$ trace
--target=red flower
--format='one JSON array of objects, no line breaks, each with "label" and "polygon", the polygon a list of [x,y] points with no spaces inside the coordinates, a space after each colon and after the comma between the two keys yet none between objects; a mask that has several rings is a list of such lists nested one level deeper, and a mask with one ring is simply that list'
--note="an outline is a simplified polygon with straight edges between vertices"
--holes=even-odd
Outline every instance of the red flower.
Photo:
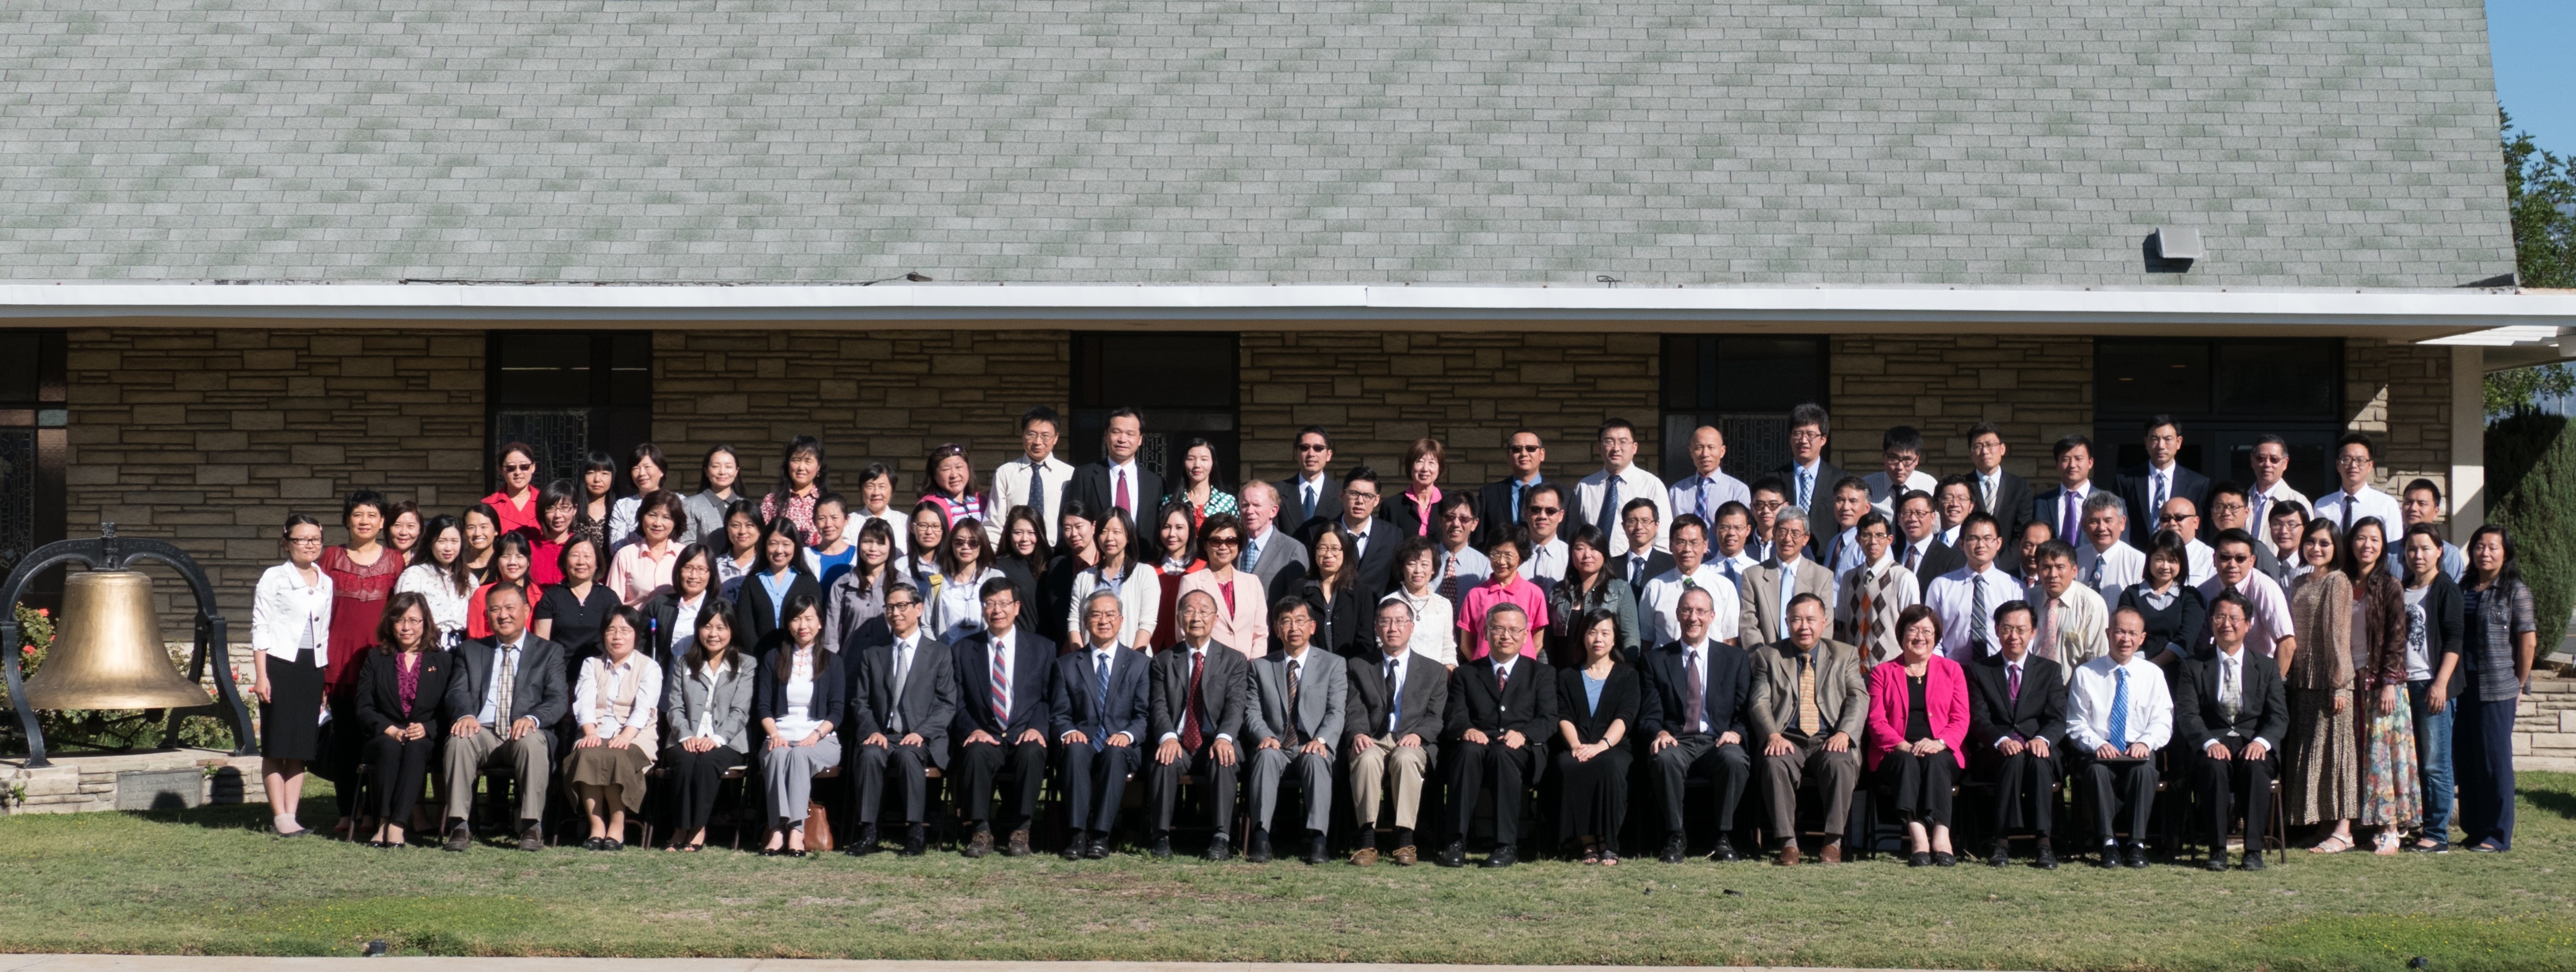
[{"label": "red flower", "polygon": [[35,612],[38,617],[50,617],[49,609],[43,608],[37,608]]}]

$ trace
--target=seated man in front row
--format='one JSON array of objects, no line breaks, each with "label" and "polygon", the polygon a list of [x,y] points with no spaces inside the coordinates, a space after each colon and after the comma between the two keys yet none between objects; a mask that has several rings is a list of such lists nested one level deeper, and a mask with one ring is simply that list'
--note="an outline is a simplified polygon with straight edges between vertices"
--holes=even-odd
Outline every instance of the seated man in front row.
[{"label": "seated man in front row", "polygon": [[[1667,836],[1659,858],[1666,863],[1680,864],[1687,852],[1688,836],[1684,812],[1686,779],[1694,775],[1715,780],[1718,791],[1714,857],[1727,862],[1740,859],[1732,842],[1733,820],[1751,770],[1745,749],[1746,715],[1753,701],[1751,671],[1746,654],[1734,645],[1712,638],[1710,629],[1719,615],[1710,589],[1696,586],[1681,593],[1677,607],[1680,639],[1650,648],[1642,660],[1643,698],[1637,730],[1651,740],[1652,780],[1662,809]],[[1676,527],[1675,546],[1683,541]]]},{"label": "seated man in front row", "polygon": [[1122,606],[1115,589],[1102,588],[1082,603],[1082,648],[1055,658],[1048,710],[1069,820],[1069,839],[1061,854],[1066,860],[1107,858],[1109,837],[1122,804],[1126,779],[1138,767],[1148,718],[1150,662],[1144,652],[1119,644],[1116,638],[1124,623]]},{"label": "seated man in front row", "polygon": [[1516,863],[1519,815],[1529,787],[1546,763],[1545,743],[1556,730],[1556,672],[1521,653],[1531,630],[1528,617],[1517,604],[1493,604],[1484,617],[1490,653],[1461,666],[1451,675],[1446,734],[1453,748],[1448,795],[1452,819],[1449,843],[1437,862],[1446,867],[1464,866],[1464,839],[1474,819],[1477,802],[1486,781],[1492,784],[1494,847],[1482,866],[1496,869]]},{"label": "seated man in front row", "polygon": [[1770,837],[1780,842],[1778,864],[1793,867],[1800,859],[1796,813],[1801,786],[1813,788],[1824,807],[1822,861],[1837,864],[1853,788],[1860,770],[1858,743],[1867,719],[1869,699],[1855,646],[1824,639],[1828,613],[1824,600],[1811,592],[1796,595],[1786,607],[1788,638],[1752,651],[1752,704],[1746,719],[1755,737],[1763,742],[1761,768],[1768,792]]},{"label": "seated man in front row", "polygon": [[2231,798],[2241,809],[2246,824],[2242,868],[2261,871],[2271,782],[2276,774],[2278,743],[2290,725],[2284,687],[2275,663],[2246,651],[2245,638],[2251,627],[2252,602],[2240,592],[2226,589],[2209,608],[2207,626],[2215,646],[2205,659],[2185,659],[2177,686],[2177,739],[2198,748],[2200,799],[2210,827],[2210,851],[2204,865],[2210,871],[2226,871],[2226,837],[2232,821]]},{"label": "seated man in front row", "polygon": [[1378,605],[1375,642],[1379,649],[1348,660],[1345,717],[1348,740],[1348,772],[1360,847],[1351,856],[1353,865],[1368,866],[1377,862],[1377,823],[1383,794],[1392,790],[1395,844],[1391,856],[1396,865],[1416,864],[1415,828],[1424,780],[1436,756],[1437,741],[1445,724],[1449,674],[1442,664],[1408,649],[1415,624],[1411,609],[1400,597]]},{"label": "seated man in front row", "polygon": [[1997,868],[2009,864],[2008,830],[2026,826],[2036,833],[2035,867],[2048,870],[2058,867],[2051,842],[2055,797],[2065,730],[2065,668],[2029,652],[2034,636],[2034,608],[2025,600],[2011,600],[1994,609],[1991,623],[2000,651],[1966,666],[1970,690],[1970,754],[1973,768],[1992,785],[1991,817],[1996,837],[1988,863]]},{"label": "seated man in front row", "polygon": [[1054,642],[1017,623],[1021,612],[1017,588],[1006,578],[996,576],[979,589],[985,628],[954,647],[955,676],[960,697],[949,736],[957,749],[951,760],[961,771],[964,809],[972,833],[962,855],[977,859],[994,851],[994,790],[1005,765],[1015,774],[1010,802],[1005,805],[1008,839],[1002,853],[1015,857],[1031,854],[1031,829],[1048,762],[1047,673],[1058,652]]},{"label": "seated man in front row", "polygon": [[1251,763],[1252,833],[1247,856],[1251,864],[1271,861],[1270,837],[1281,777],[1294,763],[1304,787],[1305,864],[1323,864],[1330,820],[1334,754],[1344,727],[1347,686],[1344,658],[1312,648],[1318,622],[1304,597],[1293,594],[1281,598],[1270,608],[1274,650],[1251,664],[1251,703],[1245,709],[1245,736],[1254,744]]},{"label": "seated man in front row", "polygon": [[[2077,667],[2070,680],[2067,707],[2067,750],[2073,774],[2092,799],[2095,828],[2101,842],[2100,867],[2146,868],[2144,844],[2159,776],[2152,755],[2171,739],[2174,709],[2162,670],[2138,654],[2146,639],[2143,618],[2134,608],[2122,607],[2112,614],[2108,654]],[[2124,849],[2115,841],[2115,810],[2125,809],[2129,840]]]},{"label": "seated man in front row", "polygon": [[[947,738],[958,703],[953,647],[936,638],[920,625],[921,610],[890,610],[885,616],[893,633],[891,642],[862,649],[849,702],[849,735],[860,740],[851,755],[857,777],[860,831],[845,852],[854,856],[873,852],[879,848],[878,819],[888,779],[892,779],[903,799],[906,834],[898,856],[920,856],[926,848],[928,767],[945,768],[950,755]],[[904,587],[888,586],[889,599]],[[919,591],[907,594],[919,604]]]},{"label": "seated man in front row", "polygon": [[1223,861],[1231,856],[1229,829],[1236,796],[1241,760],[1236,741],[1243,725],[1250,694],[1249,662],[1241,651],[1211,639],[1218,610],[1214,595],[1200,589],[1183,595],[1178,606],[1182,639],[1151,661],[1150,730],[1158,741],[1149,768],[1149,801],[1154,811],[1151,854],[1160,860],[1171,857],[1170,835],[1182,775],[1192,775],[1203,783],[1214,834],[1205,855],[1208,860]]},{"label": "seated man in front row", "polygon": [[444,707],[453,720],[439,790],[445,797],[448,828],[445,850],[463,852],[472,845],[467,821],[478,777],[487,764],[508,764],[515,769],[519,794],[517,832],[522,851],[543,850],[542,814],[553,769],[550,759],[551,733],[546,729],[566,717],[569,702],[562,647],[525,630],[531,612],[525,593],[515,585],[500,582],[486,596],[486,612],[494,636],[465,642],[455,650],[455,671],[448,683]]}]

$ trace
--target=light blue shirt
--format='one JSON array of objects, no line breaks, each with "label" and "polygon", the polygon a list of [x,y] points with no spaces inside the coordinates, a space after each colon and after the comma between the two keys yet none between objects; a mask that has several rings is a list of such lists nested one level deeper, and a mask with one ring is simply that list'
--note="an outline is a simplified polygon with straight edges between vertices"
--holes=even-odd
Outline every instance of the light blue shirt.
[{"label": "light blue shirt", "polygon": [[768,593],[771,604],[774,626],[783,626],[783,603],[786,591],[794,579],[794,571],[774,573],[764,571],[755,575],[764,590]]},{"label": "light blue shirt", "polygon": [[[518,641],[513,644],[495,647],[493,667],[487,682],[483,704],[477,715],[478,722],[506,737],[507,728],[494,725],[498,720],[497,702],[502,677],[516,677],[519,655],[525,645],[527,635],[524,630]],[[520,701],[514,698],[514,704]]]},{"label": "light blue shirt", "polygon": [[1778,601],[1779,611],[1776,636],[1777,640],[1786,640],[1789,636],[1787,621],[1790,614],[1789,606],[1794,593],[1796,578],[1794,563],[1784,562],[1780,564]]}]

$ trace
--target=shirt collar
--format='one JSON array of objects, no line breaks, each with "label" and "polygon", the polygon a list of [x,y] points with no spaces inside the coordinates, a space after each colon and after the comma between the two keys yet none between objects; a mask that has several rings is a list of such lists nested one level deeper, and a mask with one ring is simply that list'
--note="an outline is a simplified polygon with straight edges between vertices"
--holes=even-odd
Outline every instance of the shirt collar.
[{"label": "shirt collar", "polygon": [[1008,654],[1012,644],[1012,639],[1016,631],[1016,626],[1012,630],[996,633],[990,633],[991,647]]},{"label": "shirt collar", "polygon": [[1488,656],[1493,660],[1498,675],[1508,676],[1512,671],[1518,657],[1517,653],[1508,654],[1495,653]]}]

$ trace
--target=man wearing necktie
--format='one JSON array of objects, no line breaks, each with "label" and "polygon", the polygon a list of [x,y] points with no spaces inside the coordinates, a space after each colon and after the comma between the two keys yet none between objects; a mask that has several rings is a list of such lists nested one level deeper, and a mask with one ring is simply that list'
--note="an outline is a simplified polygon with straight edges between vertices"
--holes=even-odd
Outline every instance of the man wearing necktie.
[{"label": "man wearing necktie", "polygon": [[1376,863],[1379,813],[1385,796],[1392,791],[1394,843],[1390,859],[1402,867],[1418,862],[1415,829],[1425,776],[1430,769],[1445,722],[1449,673],[1442,664],[1407,649],[1416,623],[1409,606],[1399,598],[1380,604],[1375,625],[1375,650],[1349,659],[1346,675],[1347,770],[1360,847],[1352,853],[1352,864],[1366,866]]},{"label": "man wearing necktie", "polygon": [[446,796],[447,851],[464,852],[473,844],[466,822],[478,777],[487,766],[508,765],[518,774],[518,833],[521,850],[543,850],[542,813],[553,768],[550,759],[551,736],[544,728],[562,720],[570,709],[562,647],[526,630],[530,609],[525,594],[514,585],[497,584],[486,597],[486,615],[494,635],[465,642],[456,649],[456,668],[444,699],[446,711],[456,715],[445,750],[440,792]]},{"label": "man wearing necktie", "polygon": [[1752,651],[1752,700],[1747,720],[1753,739],[1762,744],[1760,767],[1768,802],[1768,833],[1779,841],[1778,863],[1790,867],[1801,861],[1796,810],[1801,790],[1811,790],[1823,806],[1821,860],[1828,864],[1840,862],[1840,838],[1847,822],[1852,790],[1861,768],[1857,747],[1867,719],[1868,695],[1856,648],[1827,638],[1828,611],[1824,600],[1812,594],[1799,594],[1787,607],[1790,637]]},{"label": "man wearing necktie", "polygon": [[1114,508],[1127,511],[1134,520],[1148,521],[1164,488],[1160,474],[1141,468],[1137,456],[1144,442],[1140,413],[1129,407],[1114,410],[1106,420],[1102,441],[1102,458],[1074,470],[1068,495],[1096,512]]},{"label": "man wearing necktie", "polygon": [[1724,862],[1740,859],[1730,837],[1751,767],[1744,743],[1749,728],[1745,719],[1754,698],[1748,656],[1736,646],[1710,636],[1718,612],[1709,590],[1693,589],[1684,593],[1677,608],[1680,637],[1650,649],[1641,668],[1643,696],[1638,731],[1650,740],[1650,776],[1663,816],[1666,839],[1659,859],[1678,865],[1688,853],[1689,826],[1685,814],[1686,781],[1694,777],[1711,780],[1716,786],[1716,818],[1700,831],[1717,839],[1711,856]]},{"label": "man wearing necktie", "polygon": [[[2075,778],[2101,844],[2100,867],[2146,868],[2144,841],[2159,775],[2152,756],[2171,739],[2175,708],[2162,670],[2137,655],[2146,638],[2143,618],[2134,608],[2122,607],[2112,614],[2108,654],[2077,667],[2069,683],[2067,734]],[[2130,836],[2124,846],[2114,836],[2123,829]]]},{"label": "man wearing necktie", "polygon": [[1168,859],[1172,853],[1170,834],[1182,776],[1200,780],[1213,835],[1205,857],[1218,862],[1232,857],[1230,830],[1241,762],[1235,739],[1242,730],[1251,693],[1249,662],[1241,652],[1211,639],[1219,609],[1214,595],[1202,589],[1184,594],[1178,606],[1181,640],[1152,659],[1151,733],[1158,742],[1149,765],[1149,802],[1155,813],[1151,852],[1156,859]]},{"label": "man wearing necktie", "polygon": [[985,629],[964,640],[954,651],[953,661],[962,696],[949,737],[959,741],[951,762],[960,763],[964,809],[972,832],[962,855],[980,859],[994,850],[993,792],[1006,765],[1013,776],[1012,798],[1008,806],[1006,856],[1018,857],[1030,855],[1030,824],[1036,811],[1048,761],[1045,668],[1056,656],[1056,644],[1031,630],[1016,628],[1021,608],[1016,588],[1007,578],[988,580],[979,593]]},{"label": "man wearing necktie", "polygon": [[[859,803],[860,834],[851,849],[862,853],[875,847],[878,821],[889,780],[902,796],[906,835],[899,856],[920,856],[926,848],[927,769],[935,766],[945,771],[950,758],[949,735],[960,705],[953,646],[930,636],[919,624],[920,610],[889,611],[886,615],[892,636],[891,643],[863,649],[857,688],[850,702],[852,734],[860,739],[854,757]],[[991,598],[990,583],[981,593]]]},{"label": "man wearing necktie", "polygon": [[1271,653],[1252,662],[1252,698],[1245,710],[1245,732],[1253,744],[1251,764],[1252,832],[1246,860],[1253,864],[1269,863],[1271,856],[1270,838],[1281,778],[1294,767],[1303,785],[1305,845],[1303,859],[1307,865],[1324,864],[1326,835],[1332,815],[1333,757],[1345,728],[1347,693],[1347,660],[1312,649],[1318,621],[1308,601],[1294,594],[1280,598],[1271,608],[1270,628],[1276,638]]},{"label": "man wearing necktie", "polygon": [[2176,739],[2199,749],[2196,765],[2202,810],[2212,839],[2203,867],[2212,871],[2226,871],[2225,838],[2240,810],[2245,827],[2243,869],[2262,870],[2271,783],[2276,774],[2278,743],[2290,726],[2285,690],[2275,665],[2246,651],[2245,638],[2250,631],[2251,603],[2243,594],[2231,590],[2223,592],[2210,607],[2207,624],[2215,647],[2204,660],[2185,659],[2178,686]]},{"label": "man wearing necktie", "polygon": [[1520,606],[1505,601],[1490,608],[1483,627],[1491,648],[1485,656],[1460,665],[1450,681],[1444,737],[1452,748],[1448,794],[1451,821],[1450,840],[1436,861],[1443,867],[1462,867],[1465,863],[1464,837],[1469,833],[1488,782],[1495,845],[1482,867],[1508,867],[1517,861],[1518,823],[1527,792],[1526,781],[1535,777],[1547,756],[1546,742],[1557,730],[1557,693],[1553,671],[1522,652],[1532,625]]},{"label": "man wearing necktie", "polygon": [[1993,624],[1999,652],[1966,666],[1970,690],[1969,750],[1972,773],[1991,784],[1990,818],[1997,833],[1987,862],[1996,868],[2009,864],[2009,831],[2028,828],[2037,835],[2033,866],[2051,870],[2058,866],[2051,840],[2065,722],[2063,669],[2031,655],[2028,649],[2034,634],[2033,612],[2026,602],[2014,601],[1998,606]]},{"label": "man wearing necktie", "polygon": [[1668,509],[1676,516],[1685,513],[1696,515],[1704,522],[1715,522],[1717,511],[1728,502],[1750,503],[1750,494],[1746,484],[1720,469],[1727,452],[1723,434],[1714,426],[1702,425],[1693,431],[1688,448],[1692,472],[1669,488]]},{"label": "man wearing necktie", "polygon": [[1148,718],[1149,694],[1146,655],[1116,641],[1124,622],[1122,607],[1115,590],[1094,591],[1082,604],[1081,649],[1056,658],[1048,706],[1049,732],[1055,739],[1070,835],[1062,854],[1066,860],[1107,858],[1107,841],[1121,807],[1126,780],[1138,765]]}]

